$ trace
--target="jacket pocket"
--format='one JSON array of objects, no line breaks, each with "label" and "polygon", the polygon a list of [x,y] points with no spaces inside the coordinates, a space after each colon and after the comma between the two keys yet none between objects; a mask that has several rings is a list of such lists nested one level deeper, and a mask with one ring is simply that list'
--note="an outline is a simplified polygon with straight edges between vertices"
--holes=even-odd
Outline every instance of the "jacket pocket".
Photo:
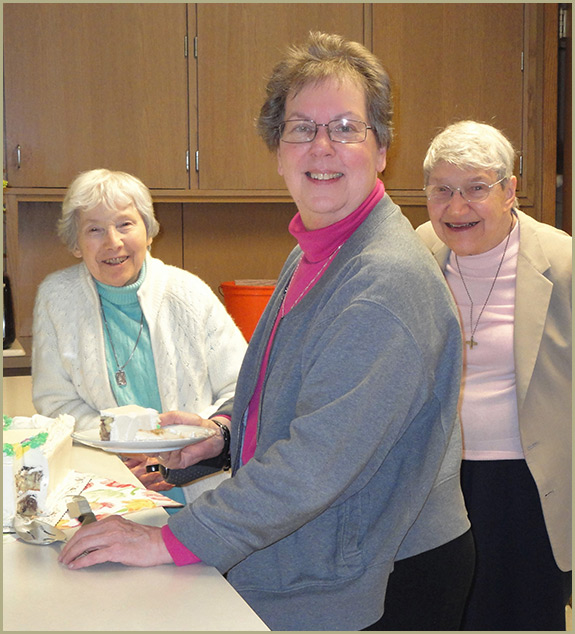
[{"label": "jacket pocket", "polygon": [[364,531],[362,517],[360,496],[356,495],[348,500],[344,504],[329,508],[316,518],[281,540],[251,555],[228,572],[228,580],[239,590],[253,590],[273,592],[284,591],[295,591],[312,586],[337,584],[359,576],[365,571],[360,545]]}]

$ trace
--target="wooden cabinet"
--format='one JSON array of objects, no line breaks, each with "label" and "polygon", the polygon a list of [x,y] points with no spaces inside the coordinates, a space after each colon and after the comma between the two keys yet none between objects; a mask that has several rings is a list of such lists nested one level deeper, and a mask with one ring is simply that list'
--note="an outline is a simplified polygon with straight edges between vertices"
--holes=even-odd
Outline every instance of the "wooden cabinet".
[{"label": "wooden cabinet", "polygon": [[364,9],[362,4],[154,4],[132,3],[110,4],[4,4],[4,34],[5,108],[7,175],[11,187],[66,188],[78,172],[102,166],[134,173],[152,189],[193,191],[198,190],[286,190],[276,172],[275,161],[255,133],[254,120],[263,101],[265,77],[290,42],[302,40],[310,29],[334,30],[359,41],[364,41]]},{"label": "wooden cabinet", "polygon": [[264,98],[266,79],[288,44],[303,41],[310,29],[338,32],[371,48],[387,68],[393,84],[395,134],[384,177],[387,188],[400,204],[425,214],[421,165],[428,143],[439,129],[456,119],[473,118],[492,123],[506,131],[517,149],[520,202],[548,221],[552,215],[554,168],[548,161],[556,144],[547,134],[553,131],[555,83],[553,51],[548,49],[548,22],[556,17],[557,5],[509,3],[490,4],[316,3],[278,4],[229,3],[169,4],[124,3],[116,4],[25,4],[4,4],[5,148],[7,175],[11,188],[65,188],[79,171],[104,166],[137,174],[151,189],[179,198],[242,200],[266,196],[286,202],[287,194],[272,157],[255,131],[255,121]]},{"label": "wooden cabinet", "polygon": [[509,137],[517,152],[515,172],[518,178],[518,196],[522,209],[538,219],[553,224],[555,220],[555,192],[552,184],[555,180],[556,112],[556,75],[557,5],[500,3],[410,4],[377,3],[372,5],[373,50],[389,72],[393,84],[395,138],[389,151],[384,181],[394,200],[399,203],[415,225],[426,219],[425,201],[420,190],[423,186],[422,163],[431,139],[448,124],[463,119],[473,119],[494,125]]},{"label": "wooden cabinet", "polygon": [[390,149],[385,177],[386,185],[393,190],[415,190],[422,187],[422,162],[431,138],[447,124],[460,119],[473,119],[492,124],[505,131],[517,149],[521,150],[524,105],[523,80],[524,8],[522,4],[384,4],[373,5],[373,52],[382,60],[392,79],[395,111],[396,138]]},{"label": "wooden cabinet", "polygon": [[283,56],[288,45],[304,41],[310,29],[339,33],[345,37],[364,43],[365,36],[364,8],[362,4],[324,4],[320,3],[272,4],[229,3],[225,4],[197,4],[198,56],[199,180],[200,190],[286,190],[283,180],[277,173],[277,163],[257,134],[255,128],[255,121],[265,97],[265,85],[272,68]]},{"label": "wooden cabinet", "polygon": [[5,168],[8,181],[6,235],[7,261],[15,298],[17,337],[30,335],[35,288],[45,275],[74,261],[57,242],[53,228],[65,189],[79,171],[102,166],[134,173],[151,189],[163,231],[154,242],[153,252],[164,260],[186,268],[206,279],[214,290],[225,279],[275,276],[293,242],[286,229],[294,208],[276,168],[276,161],[255,131],[255,121],[263,100],[267,77],[289,43],[302,42],[311,29],[335,32],[362,42],[381,59],[393,82],[395,134],[384,175],[387,190],[415,227],[427,219],[421,165],[430,140],[442,127],[459,118],[475,118],[496,125],[509,135],[518,152],[519,201],[524,211],[553,225],[555,216],[557,105],[557,3],[438,4],[373,3],[226,4],[138,3],[102,4],[4,3]]},{"label": "wooden cabinet", "polygon": [[187,159],[190,134],[196,134],[190,126],[187,59],[185,55],[187,6],[183,4],[150,4],[132,3],[110,4],[19,4],[4,4],[5,147],[7,175],[11,187],[67,187],[79,171],[100,167],[122,170],[138,175],[150,188],[190,189]]}]

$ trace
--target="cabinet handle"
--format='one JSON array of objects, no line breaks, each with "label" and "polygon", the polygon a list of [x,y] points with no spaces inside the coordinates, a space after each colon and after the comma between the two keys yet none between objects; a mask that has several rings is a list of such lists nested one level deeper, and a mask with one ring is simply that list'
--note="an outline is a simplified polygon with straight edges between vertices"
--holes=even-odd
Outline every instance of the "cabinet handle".
[{"label": "cabinet handle", "polygon": [[19,145],[16,146],[17,164],[17,169],[20,169],[21,167],[21,146]]}]

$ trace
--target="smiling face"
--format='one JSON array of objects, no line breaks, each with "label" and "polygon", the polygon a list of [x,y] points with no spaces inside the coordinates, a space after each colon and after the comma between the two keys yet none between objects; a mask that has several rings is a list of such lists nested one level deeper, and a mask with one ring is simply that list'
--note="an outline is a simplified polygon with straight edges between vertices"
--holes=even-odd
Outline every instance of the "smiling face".
[{"label": "smiling face", "polygon": [[[515,175],[492,187],[485,201],[469,203],[456,190],[447,203],[435,203],[428,200],[427,204],[430,220],[438,237],[456,254],[460,256],[480,254],[492,249],[505,239],[515,218],[511,213],[514,204],[517,181]],[[462,169],[441,160],[429,174],[428,185],[447,185],[452,188],[462,188],[475,182],[481,182],[489,184],[495,183],[499,178],[496,171],[472,168]]]},{"label": "smiling face", "polygon": [[78,223],[78,246],[72,253],[77,257],[83,259],[92,276],[101,283],[118,287],[130,284],[137,280],[145,258],[148,247],[153,240],[147,237],[146,227],[140,214],[132,204],[122,209],[109,209],[101,205],[93,209],[79,214]]},{"label": "smiling face", "polygon": [[[366,140],[361,143],[343,144],[330,141],[326,127],[319,127],[315,139],[307,143],[290,143],[280,142],[278,152],[278,172],[284,179],[288,189],[296,204],[305,227],[310,230],[328,226],[344,218],[354,211],[369,195],[376,183],[377,175],[385,168],[386,150],[378,147],[373,132],[368,129]],[[339,81],[329,78],[320,83],[307,85],[298,93],[287,97],[284,120],[297,119],[307,119],[323,125],[335,119],[346,118],[368,122],[364,89],[350,79]]]}]

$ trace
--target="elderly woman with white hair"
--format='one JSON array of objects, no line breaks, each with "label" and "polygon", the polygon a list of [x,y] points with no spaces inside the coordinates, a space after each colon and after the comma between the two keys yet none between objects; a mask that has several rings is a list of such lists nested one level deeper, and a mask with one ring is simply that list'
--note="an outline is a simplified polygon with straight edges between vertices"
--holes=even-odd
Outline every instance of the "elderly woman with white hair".
[{"label": "elderly woman with white hair", "polygon": [[430,220],[417,230],[442,268],[458,306],[465,341],[464,366],[460,405],[463,437],[462,487],[476,545],[476,571],[463,622],[463,630],[565,630],[565,603],[570,594],[571,570],[571,339],[572,239],[564,232],[535,220],[518,209],[516,194],[517,179],[513,174],[515,153],[508,139],[493,126],[464,120],[446,128],[431,143],[424,162],[425,189]]},{"label": "elderly woman with white hair", "polygon": [[[95,169],[81,174],[73,181],[65,197],[58,226],[58,234],[70,251],[83,262],[50,275],[39,286],[34,312],[32,363],[33,401],[38,412],[51,417],[66,413],[75,417],[77,431],[98,427],[100,410],[130,404],[153,408],[159,411],[182,410],[207,416],[234,394],[238,372],[248,344],[212,290],[195,275],[164,263],[149,253],[149,247],[159,230],[149,190],[140,180],[126,173]],[[156,459],[139,458],[127,462],[145,485],[158,490],[170,489],[159,472],[145,470]]]}]

